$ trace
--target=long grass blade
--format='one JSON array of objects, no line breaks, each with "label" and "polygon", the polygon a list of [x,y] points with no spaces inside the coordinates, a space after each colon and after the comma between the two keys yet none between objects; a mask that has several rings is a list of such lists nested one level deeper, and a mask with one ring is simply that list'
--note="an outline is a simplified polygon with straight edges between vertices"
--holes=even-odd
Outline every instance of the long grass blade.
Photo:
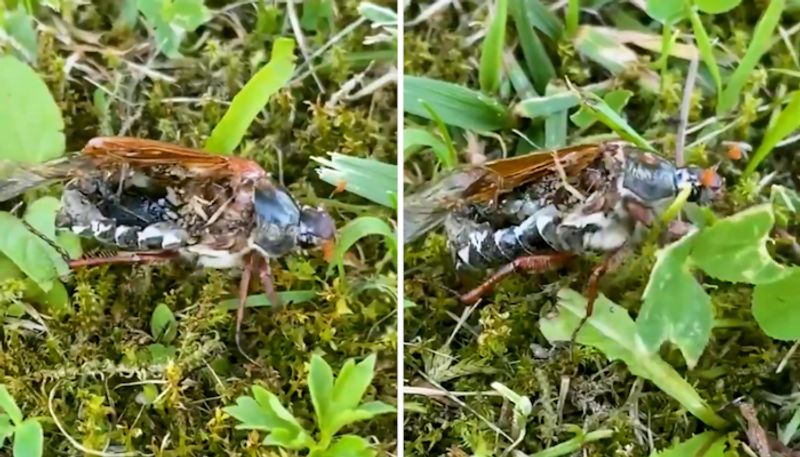
[{"label": "long grass blade", "polygon": [[800,91],[795,91],[786,107],[780,114],[775,121],[769,128],[765,134],[763,139],[744,171],[741,180],[743,181],[753,174],[755,170],[763,160],[767,157],[780,141],[788,136],[800,127]]},{"label": "long grass blade", "polygon": [[517,35],[522,51],[528,73],[538,94],[543,94],[549,81],[556,77],[556,73],[555,68],[542,42],[537,35],[525,9],[531,2],[517,1],[512,1],[509,7],[509,12],[515,24]]},{"label": "long grass blade", "polygon": [[718,98],[718,106],[719,104],[719,98],[722,92],[722,80],[717,62],[713,52],[713,47],[710,39],[695,8],[689,8],[689,17],[692,24],[701,58],[713,78]]},{"label": "long grass blade", "polygon": [[496,93],[500,85],[503,72],[503,49],[505,40],[507,17],[507,0],[497,0],[491,21],[484,39],[481,53],[479,71],[479,80],[482,91],[489,93]]}]

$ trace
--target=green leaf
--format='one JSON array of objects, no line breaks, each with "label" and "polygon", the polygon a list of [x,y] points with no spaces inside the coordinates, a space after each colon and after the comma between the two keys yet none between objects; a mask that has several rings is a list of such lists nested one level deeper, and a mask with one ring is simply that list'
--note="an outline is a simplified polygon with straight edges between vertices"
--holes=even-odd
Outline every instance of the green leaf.
[{"label": "green leaf", "polygon": [[691,235],[660,250],[643,295],[644,302],[636,321],[638,335],[649,353],[657,353],[663,343],[669,341],[675,344],[681,351],[690,369],[694,367],[710,339],[713,322],[713,312],[710,298],[692,274],[689,257],[696,235]]},{"label": "green leaf", "polygon": [[[524,117],[531,118],[546,117],[555,113],[573,108],[580,105],[581,101],[579,94],[573,91],[565,91],[557,93],[541,96],[531,97],[520,101],[514,108],[515,114]],[[606,83],[600,83],[579,88],[581,91],[601,94],[605,92],[610,86]]]},{"label": "green leaf", "polygon": [[[603,97],[603,99],[608,106],[616,113],[620,113],[633,94],[631,91],[623,89],[619,89],[608,92]],[[589,127],[597,121],[597,118],[588,108],[582,107],[579,111],[570,116],[571,121],[577,126],[584,129]]]},{"label": "green leaf", "polygon": [[56,216],[61,206],[61,201],[51,196],[47,196],[38,199],[29,205],[26,209],[24,220],[33,227],[40,233],[54,241],[56,240],[56,231],[55,222]]},{"label": "green leaf", "polygon": [[[171,16],[169,20],[172,26],[176,26],[184,30],[191,32],[195,30],[206,22],[211,18],[211,13],[204,4],[204,0],[172,0],[172,5]],[[165,4],[170,2],[165,1]]]},{"label": "green leaf", "polygon": [[383,220],[379,218],[371,216],[363,216],[352,220],[339,230],[338,238],[335,249],[330,262],[329,272],[335,267],[337,267],[341,277],[344,277],[344,256],[351,247],[362,238],[373,235],[382,235],[389,251],[396,256],[397,244],[397,236],[394,230]]},{"label": "green leaf", "polygon": [[357,435],[344,435],[340,437],[325,451],[320,455],[326,457],[371,457],[377,454],[371,447],[367,440]]},{"label": "green leaf", "polygon": [[397,178],[398,170],[396,165],[386,163],[373,159],[354,157],[332,152],[330,160],[320,157],[311,157],[315,161],[325,166],[316,170],[322,180],[337,187],[344,184],[344,190],[358,195],[378,204],[391,208],[395,206],[397,191]]},{"label": "green leaf", "polygon": [[138,0],[138,8],[154,28],[158,49],[170,58],[180,57],[179,48],[181,42],[186,33],[193,31],[211,18],[211,13],[205,6],[202,0]]},{"label": "green leaf", "polygon": [[773,282],[783,277],[787,272],[786,268],[773,260],[767,249],[767,244],[774,221],[771,204],[763,204],[748,209],[723,219],[699,233],[693,245],[691,256],[693,261],[709,275],[719,280],[753,284]]},{"label": "green leaf", "polygon": [[43,453],[43,431],[40,423],[35,419],[29,419],[16,426],[14,436],[13,457],[41,457]]},{"label": "green leaf", "polygon": [[711,41],[706,31],[698,14],[694,8],[689,8],[689,17],[692,24],[698,48],[702,59],[713,79],[718,97],[721,97],[722,89],[722,84],[720,72],[714,55]]},{"label": "green leaf", "polygon": [[610,72],[615,75],[622,73],[633,66],[638,65],[639,61],[639,57],[634,51],[624,44],[620,42],[616,35],[612,34],[609,30],[601,27],[584,25],[579,28],[574,40],[575,47],[578,52],[586,58],[595,62]]},{"label": "green leaf", "polygon": [[27,227],[17,218],[6,212],[0,212],[0,252],[10,259],[45,292],[50,290],[53,282],[61,274],[69,271],[68,265],[59,257],[53,255],[54,249],[38,236],[29,231]]},{"label": "green leaf", "polygon": [[[564,110],[551,114],[545,118],[545,148],[550,149],[557,149],[565,146],[568,128],[568,111]],[[564,91],[560,85],[550,84],[546,91],[546,95],[551,95]]]},{"label": "green leaf", "polygon": [[788,104],[769,127],[765,133],[761,143],[756,150],[746,167],[741,179],[743,181],[750,177],[762,161],[768,156],[778,143],[800,127],[800,91],[794,91]]},{"label": "green leaf", "polygon": [[[630,371],[636,376],[640,376],[650,381],[676,400],[688,411],[707,424],[715,428],[723,428],[727,423],[711,409],[689,383],[667,363],[656,354],[649,353],[637,339],[635,324],[625,309],[608,300],[605,296],[600,295],[594,305],[593,313],[577,336],[576,341],[581,344],[591,346],[603,352],[609,360],[619,360],[625,363]],[[564,289],[559,292],[559,313],[545,317],[540,320],[541,331],[550,342],[569,340],[586,312],[586,299],[573,290]]]},{"label": "green leaf", "polygon": [[434,153],[440,163],[446,168],[451,168],[456,165],[458,159],[454,148],[450,147],[443,141],[425,129],[419,128],[405,128],[403,134],[403,143],[404,151],[403,160],[408,160],[415,152],[423,147],[429,147]]},{"label": "green leaf", "polygon": [[279,446],[284,448],[297,450],[307,448],[313,445],[313,439],[304,431],[298,431],[295,429],[288,429],[281,428],[277,429],[274,429],[270,434],[266,436],[262,443],[264,446]]},{"label": "green leaf", "polygon": [[[21,53],[28,62],[36,64],[38,50],[37,35],[34,25],[34,17],[26,11],[22,4],[18,4],[16,9],[10,10],[5,13],[4,21],[0,19],[0,25],[7,33],[21,48]],[[0,7],[0,14],[2,10]]]},{"label": "green leaf", "polygon": [[742,0],[694,0],[694,3],[698,8],[701,11],[708,14],[720,14],[731,10],[740,4]]},{"label": "green leaf", "polygon": [[513,0],[524,4],[524,11],[528,17],[528,21],[537,29],[554,41],[558,41],[563,33],[564,26],[558,17],[550,10],[549,6],[544,4],[539,0]]},{"label": "green leaf", "polygon": [[23,420],[23,416],[13,397],[4,385],[0,384],[0,411],[4,412],[10,418],[14,425],[19,426]]},{"label": "green leaf", "polygon": [[369,419],[378,415],[396,413],[397,410],[395,406],[379,401],[374,401],[361,404],[357,409],[359,411],[370,415]]},{"label": "green leaf", "polygon": [[[746,52],[721,94],[717,108],[717,116],[721,117],[733,108],[738,103],[741,91],[761,58],[770,48],[772,36],[780,21],[781,16],[785,6],[785,0],[773,0],[768,3],[766,10],[756,26]],[[727,0],[709,0],[701,1],[697,0],[697,5],[702,9],[701,3],[716,4],[733,4],[731,8],[741,1]]]},{"label": "green leaf", "polygon": [[777,223],[781,226],[785,227],[794,218],[800,213],[800,196],[795,190],[779,185],[775,184],[771,186],[770,197],[770,202],[772,203]]},{"label": "green leaf", "polygon": [[5,414],[0,414],[0,448],[4,447],[6,439],[10,438],[14,432],[14,427],[10,420],[9,416]]},{"label": "green leaf", "polygon": [[538,93],[543,94],[549,81],[556,77],[556,73],[555,68],[543,44],[536,33],[530,20],[529,15],[526,10],[533,3],[521,1],[512,0],[509,6],[509,13],[514,21],[517,34],[524,58],[528,73],[533,81],[533,85]]},{"label": "green leaf", "polygon": [[508,0],[497,0],[495,3],[495,8],[483,42],[480,59],[479,72],[479,79],[481,90],[487,93],[495,93],[499,89],[503,72],[503,50],[505,42],[505,38],[507,18],[507,4]]},{"label": "green leaf", "polygon": [[308,383],[309,390],[317,421],[319,427],[322,432],[326,433],[329,425],[332,421],[337,409],[333,403],[333,375],[331,367],[320,356],[315,354],[311,359]]},{"label": "green leaf", "polygon": [[29,66],[10,56],[2,56],[0,60],[0,139],[0,159],[26,163],[39,163],[62,156],[65,150],[65,138],[63,132],[64,125],[60,110],[42,79]]},{"label": "green leaf", "polygon": [[602,99],[596,95],[590,92],[582,92],[580,95],[583,106],[585,107],[604,124],[610,128],[622,138],[634,144],[643,149],[650,151],[655,151],[654,147],[634,129]]},{"label": "green leaf", "polygon": [[709,431],[694,436],[688,440],[674,445],[668,449],[657,453],[653,457],[724,457],[726,455],[726,437],[716,432]]},{"label": "green leaf", "polygon": [[169,306],[163,303],[159,303],[156,307],[153,312],[150,325],[151,327],[151,333],[154,339],[159,342],[168,344],[172,342],[177,335],[177,322],[175,317]]},{"label": "green leaf", "polygon": [[376,358],[375,354],[372,354],[360,362],[356,364],[354,359],[348,359],[345,363],[335,381],[333,389],[333,408],[336,410],[343,410],[354,409],[358,404],[372,381]]},{"label": "green leaf", "polygon": [[646,13],[652,18],[666,25],[665,27],[674,22],[685,17],[686,13],[685,5],[683,0],[647,0],[646,5]]},{"label": "green leaf", "polygon": [[255,74],[236,95],[226,113],[213,130],[205,145],[205,149],[209,151],[224,154],[230,154],[240,143],[251,123],[267,103],[270,97],[287,83],[294,72],[295,67],[293,54],[295,44],[293,39],[287,38],[278,38],[273,44],[271,57],[270,61]]},{"label": "green leaf", "polygon": [[[293,291],[285,291],[277,292],[280,302],[284,305],[305,303],[310,301],[317,297],[318,292],[314,290],[297,290]],[[272,306],[272,302],[267,298],[265,294],[255,294],[247,297],[245,307],[259,307]],[[221,305],[230,310],[238,309],[239,303],[239,297],[221,301]]]},{"label": "green leaf", "polygon": [[497,100],[480,92],[452,83],[421,77],[410,76],[406,75],[404,79],[404,108],[405,112],[428,119],[433,119],[422,103],[427,102],[443,119],[449,125],[480,132],[500,130],[510,128],[514,123],[509,110]]},{"label": "green leaf", "polygon": [[398,23],[398,18],[396,12],[392,9],[377,5],[370,2],[362,1],[358,6],[358,10],[359,14],[372,22],[373,24],[386,26],[389,25],[394,25]]},{"label": "green leaf", "polygon": [[792,268],[791,273],[776,281],[757,285],[753,290],[752,308],[753,316],[763,331],[772,338],[780,340],[800,340],[800,328],[797,324],[800,320],[800,269]]}]

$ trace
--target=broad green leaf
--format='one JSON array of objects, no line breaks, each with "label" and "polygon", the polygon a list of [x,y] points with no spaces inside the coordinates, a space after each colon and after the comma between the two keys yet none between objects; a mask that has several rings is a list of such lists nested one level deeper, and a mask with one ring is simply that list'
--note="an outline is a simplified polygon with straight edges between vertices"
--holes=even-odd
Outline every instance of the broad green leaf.
[{"label": "broad green leaf", "polygon": [[774,221],[771,205],[763,204],[748,209],[718,221],[716,224],[701,231],[693,245],[691,255],[692,260],[709,275],[719,280],[753,284],[773,282],[781,278],[787,273],[786,268],[772,259],[767,249],[767,244]]},{"label": "broad green leaf", "polygon": [[483,42],[480,59],[479,70],[479,79],[481,90],[487,93],[496,93],[500,85],[503,72],[503,50],[505,43],[505,39],[507,19],[507,6],[508,0],[497,0],[495,3],[495,8]]},{"label": "broad green leaf", "polygon": [[[42,235],[59,245],[56,233],[56,226],[55,221],[58,212],[61,207],[61,201],[51,196],[47,196],[38,199],[28,206],[24,215],[23,219],[37,231]],[[61,252],[60,252],[48,244],[47,248],[54,265],[65,265]],[[69,268],[59,269],[59,275],[65,275],[69,273]]]},{"label": "broad green leaf", "polygon": [[29,419],[16,426],[14,436],[13,457],[41,457],[43,453],[43,431],[40,423],[35,419]]},{"label": "broad green leaf", "polygon": [[428,103],[443,119],[449,125],[480,132],[491,131],[510,128],[514,123],[509,110],[497,100],[480,92],[452,83],[427,78],[405,75],[404,80],[404,108],[405,112],[428,119],[432,119],[430,113],[423,107],[423,102]]},{"label": "broad green leaf", "polygon": [[[315,32],[328,31],[332,26],[332,22],[334,18],[333,4],[333,0],[307,0],[302,3],[302,16],[300,22],[302,28],[308,31]],[[359,12],[361,12],[361,5],[367,2],[363,2],[359,7]],[[367,16],[362,13],[362,16]]]},{"label": "broad green leaf", "polygon": [[714,55],[711,41],[707,33],[697,12],[694,8],[689,8],[689,17],[692,24],[697,44],[702,60],[712,77],[714,82],[718,99],[721,97],[722,89],[722,84],[720,72]]},{"label": "broad green leaf", "polygon": [[10,420],[9,416],[5,414],[0,414],[0,449],[5,445],[5,440],[9,438],[13,435],[14,431],[14,427]]},{"label": "broad green leaf", "polygon": [[257,72],[234,97],[233,101],[223,117],[215,127],[205,145],[205,149],[212,152],[224,154],[230,154],[240,143],[251,123],[268,102],[269,98],[288,82],[294,71],[294,40],[289,38],[278,38],[273,44],[270,61]]},{"label": "broad green leaf", "polygon": [[[204,0],[171,0],[172,7],[169,18],[169,22],[173,25],[190,32],[195,30],[206,22],[211,18],[211,13],[204,3]],[[170,0],[164,0],[165,4],[170,3]]]},{"label": "broad green leaf", "polygon": [[266,436],[262,443],[264,446],[279,446],[284,448],[297,450],[307,448],[313,445],[313,440],[304,430],[279,428],[273,430],[270,434]]},{"label": "broad green leaf", "polygon": [[397,236],[394,229],[382,219],[371,216],[362,216],[352,220],[339,230],[338,239],[330,263],[329,272],[335,267],[337,267],[341,277],[344,277],[344,255],[354,244],[364,237],[374,235],[381,235],[392,255],[396,255],[397,243]]},{"label": "broad green leaf", "polygon": [[772,338],[782,340],[800,340],[800,328],[797,324],[800,320],[800,269],[793,268],[790,273],[780,280],[756,285],[753,292],[752,305],[753,316],[763,331]]},{"label": "broad green leaf", "polygon": [[246,396],[240,396],[237,400],[235,405],[224,407],[223,411],[243,423],[236,427],[242,429],[253,429],[267,431],[272,430],[281,426],[282,422],[275,417],[268,414],[262,408],[252,397]]},{"label": "broad green leaf", "polygon": [[354,423],[370,419],[372,416],[370,412],[357,409],[351,409],[347,410],[341,410],[336,412],[331,423],[327,426],[328,428],[323,432],[333,435],[346,426]]},{"label": "broad green leaf", "polygon": [[[277,292],[278,297],[282,305],[297,304],[308,302],[317,297],[318,292],[313,290],[297,290],[293,291],[285,291]],[[248,296],[245,303],[246,308],[272,306],[272,301],[263,294],[256,294]],[[239,297],[221,301],[221,305],[230,310],[239,308]]]},{"label": "broad green leaf", "polygon": [[664,450],[653,455],[652,457],[722,457],[726,456],[726,437],[716,432],[709,431],[694,436],[688,440],[674,445],[668,449]]},{"label": "broad green leaf", "polygon": [[788,104],[769,127],[762,140],[746,167],[741,179],[745,180],[749,178],[762,161],[767,157],[779,142],[788,136],[800,127],[800,91],[794,91]]},{"label": "broad green leaf", "polygon": [[[4,21],[0,19],[0,26],[5,29],[7,33],[20,47],[26,61],[36,64],[37,59],[38,48],[36,31],[34,27],[34,18],[25,9],[22,4],[18,4],[16,9],[10,10],[5,13]],[[3,11],[0,7],[0,15]]]},{"label": "broad green leaf", "polygon": [[277,396],[259,386],[253,386],[252,389],[254,396],[256,400],[262,408],[266,409],[270,414],[282,421],[282,428],[290,429],[295,428],[301,429],[302,428],[297,420],[280,402]]},{"label": "broad green leaf", "polygon": [[396,165],[386,163],[373,159],[354,157],[332,152],[330,160],[322,157],[311,157],[314,161],[324,165],[316,170],[321,179],[328,183],[360,196],[379,204],[391,208],[395,205],[397,192],[397,178],[398,170]]},{"label": "broad green leaf", "polygon": [[439,161],[446,168],[451,168],[457,164],[457,158],[454,148],[450,147],[430,132],[421,128],[405,128],[403,134],[403,143],[404,151],[403,160],[407,160],[418,150],[422,147],[428,147],[432,150]]},{"label": "broad green leaf", "polygon": [[600,121],[612,130],[622,138],[633,143],[643,149],[650,151],[655,151],[654,147],[634,129],[602,99],[596,95],[590,92],[581,92],[581,103]]},{"label": "broad green leaf", "polygon": [[378,415],[396,413],[396,407],[392,405],[379,401],[374,401],[361,404],[357,409],[360,411],[370,415],[370,418]]},{"label": "broad green leaf", "polygon": [[137,4],[139,9],[154,29],[159,50],[170,58],[180,57],[179,48],[182,40],[187,32],[191,32],[211,18],[211,13],[201,0],[138,0]]},{"label": "broad green leaf", "polygon": [[717,14],[729,11],[737,6],[741,3],[741,0],[694,0],[694,3],[698,8],[701,11],[708,14]]},{"label": "broad green leaf", "polygon": [[[785,6],[785,0],[771,0],[768,5],[763,15],[757,24],[747,50],[739,65],[729,79],[728,84],[722,91],[717,108],[717,116],[723,116],[738,103],[741,91],[761,58],[771,47],[770,42],[774,32],[780,21],[781,16]],[[702,1],[697,0],[698,7],[702,8],[701,3],[714,4],[718,6],[736,6],[740,0],[706,0]]]},{"label": "broad green leaf", "polygon": [[689,257],[696,235],[691,235],[660,250],[643,295],[643,304],[636,321],[638,335],[646,350],[653,354],[657,353],[663,343],[669,341],[675,344],[681,351],[690,369],[695,366],[710,338],[714,318],[710,298],[692,274]]},{"label": "broad green leaf", "polygon": [[53,282],[63,272],[69,272],[69,267],[63,260],[52,255],[54,249],[38,236],[34,234],[17,218],[6,212],[0,212],[0,252],[13,261],[26,275],[37,283],[42,290],[46,292],[50,290]]},{"label": "broad green leaf", "polygon": [[57,234],[57,242],[69,255],[71,259],[78,259],[83,255],[83,251],[80,237],[72,232],[64,231]]},{"label": "broad green leaf", "polygon": [[328,457],[371,457],[377,454],[371,447],[367,440],[357,435],[343,435],[336,440],[327,450],[320,454],[321,456]]},{"label": "broad green leaf", "polygon": [[0,384],[0,411],[8,415],[8,416],[16,427],[21,424],[23,420],[23,416],[13,397],[4,385]]},{"label": "broad green leaf", "polygon": [[[619,360],[625,363],[631,372],[650,381],[676,400],[688,411],[707,424],[715,428],[722,428],[727,423],[711,409],[689,383],[673,368],[656,354],[646,351],[636,334],[636,326],[626,310],[600,295],[594,305],[593,313],[577,336],[577,343],[594,347],[604,353],[609,360]],[[550,342],[559,341],[568,341],[579,324],[586,311],[586,299],[573,290],[564,289],[559,292],[559,312],[555,315],[546,316],[540,320],[541,331]]]},{"label": "broad green leaf", "polygon": [[680,19],[686,15],[685,5],[683,0],[647,0],[646,5],[646,13],[652,18],[659,21],[667,27],[672,23]]},{"label": "broad green leaf", "polygon": [[536,33],[528,15],[525,10],[529,8],[530,2],[512,0],[509,6],[509,13],[514,21],[517,34],[524,58],[527,70],[533,82],[534,87],[539,94],[543,94],[547,86],[548,82],[556,77],[556,72],[553,64],[543,44]]},{"label": "broad green leaf", "polygon": [[150,324],[151,328],[151,334],[156,341],[167,344],[171,343],[177,335],[177,321],[172,311],[169,306],[163,303],[159,303],[153,311]]},{"label": "broad green leaf", "polygon": [[61,156],[65,150],[64,125],[60,110],[42,79],[29,66],[10,56],[0,56],[0,139],[0,159],[26,163],[40,163]]},{"label": "broad green leaf", "polygon": [[69,302],[69,295],[63,283],[57,281],[53,282],[50,290],[45,292],[32,280],[26,279],[27,287],[24,296],[25,299],[35,303],[39,303],[47,306],[47,311],[52,314],[59,315],[70,313],[73,310],[67,306]]},{"label": "broad green leaf", "polygon": [[355,363],[354,359],[348,359],[345,363],[335,381],[333,389],[333,401],[334,409],[339,410],[355,409],[372,381],[376,359],[375,354],[372,354],[359,363]]},{"label": "broad green leaf", "polygon": [[332,422],[333,416],[338,410],[333,403],[333,375],[331,367],[320,356],[316,354],[312,356],[308,380],[308,386],[318,425],[322,432],[326,434],[328,425]]}]

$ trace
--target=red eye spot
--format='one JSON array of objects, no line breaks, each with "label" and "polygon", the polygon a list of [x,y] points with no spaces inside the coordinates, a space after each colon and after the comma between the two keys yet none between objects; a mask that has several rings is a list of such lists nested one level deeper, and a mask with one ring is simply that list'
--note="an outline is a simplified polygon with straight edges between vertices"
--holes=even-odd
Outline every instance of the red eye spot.
[{"label": "red eye spot", "polygon": [[709,188],[718,187],[719,185],[719,177],[716,172],[715,168],[709,168],[704,170],[703,171],[700,180],[701,184],[705,187]]},{"label": "red eye spot", "polygon": [[740,146],[736,144],[731,144],[728,149],[727,154],[728,158],[735,161],[739,160],[742,158],[743,154],[742,150]]}]

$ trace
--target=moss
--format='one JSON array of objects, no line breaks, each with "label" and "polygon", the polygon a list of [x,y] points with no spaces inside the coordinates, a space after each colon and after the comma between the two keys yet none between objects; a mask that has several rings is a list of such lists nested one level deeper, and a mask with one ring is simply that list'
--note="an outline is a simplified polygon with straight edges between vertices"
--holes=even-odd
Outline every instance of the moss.
[{"label": "moss", "polygon": [[[468,362],[482,367],[439,382],[446,391],[476,394],[460,397],[469,409],[436,397],[406,396],[406,402],[416,402],[425,412],[409,413],[405,425],[406,449],[418,455],[480,455],[479,448],[489,445],[489,454],[501,455],[510,443],[489,429],[487,421],[508,432],[507,407],[499,398],[478,393],[489,391],[491,382],[500,381],[519,394],[528,395],[533,403],[526,436],[517,449],[528,455],[571,438],[561,426],[574,423],[585,431],[610,428],[615,435],[585,447],[583,456],[650,455],[650,439],[657,450],[707,429],[653,384],[636,379],[620,362],[609,363],[603,354],[591,348],[549,344],[538,329],[539,317],[554,311],[555,290],[565,286],[582,290],[598,258],[578,259],[557,272],[536,275],[520,274],[504,281],[467,316],[457,297],[479,279],[454,273],[444,237],[438,232],[405,247],[406,298],[417,305],[405,311],[406,378],[411,385],[425,384],[437,371],[426,361],[427,353],[441,353],[451,367]],[[718,327],[697,366],[689,371],[678,350],[666,346],[661,353],[713,407],[722,409],[727,419],[736,420],[729,402],[743,395],[754,398],[765,430],[775,430],[789,419],[778,415],[780,406],[759,400],[770,394],[787,395],[798,381],[796,355],[781,374],[775,372],[791,344],[770,339],[759,329],[750,312],[751,288],[701,278],[712,299],[716,318],[726,325]],[[728,183],[728,194],[713,210],[723,217],[765,200],[768,190],[759,185],[759,177],[744,182],[739,177],[746,161],[730,162],[721,141],[744,141],[757,146],[776,107],[769,97],[782,97],[793,82],[770,68],[792,68],[786,45],[778,44],[770,48],[757,69],[751,74],[734,112],[694,134],[688,142],[730,125],[721,135],[686,152],[691,163],[706,166],[718,164]],[[656,141],[662,155],[669,157],[674,149],[678,119],[687,62],[672,58],[656,93],[645,90],[636,82],[642,71],[660,71],[646,66],[659,56],[636,49],[644,62],[616,76],[581,57],[568,39],[553,41],[539,33],[560,78],[567,77],[578,86],[611,79],[613,87],[635,92],[624,112],[627,121],[639,132]],[[486,3],[467,0],[406,31],[406,73],[442,79],[477,89],[479,44],[451,49],[471,36],[486,15]],[[601,281],[601,291],[636,315],[658,245],[643,245]],[[728,14],[702,17],[707,28],[731,53],[743,55],[765,2],[745,2]],[[781,171],[798,171],[795,144],[776,151],[762,166],[761,177],[778,170],[774,181],[795,189],[799,182]],[[692,95],[689,118],[692,125],[715,116],[716,94],[709,90],[709,77],[701,65],[700,81]],[[650,23],[642,11],[628,5],[603,7],[581,15],[581,23],[609,26],[619,8],[645,24]],[[433,175],[436,163],[419,153],[409,161],[407,194]],[[519,63],[524,59],[517,45],[513,21],[509,20],[506,50],[513,47]],[[530,135],[543,128],[540,120],[519,119],[518,129]],[[512,151],[520,147],[520,137],[509,130],[497,132]],[[572,143],[609,130],[598,123],[579,137],[569,137]],[[783,24],[787,27],[797,21],[797,13],[784,13]],[[413,2],[405,14],[413,19],[423,8]],[[518,99],[517,95],[500,96],[501,102],[513,107]],[[453,128],[452,133],[459,147],[464,143],[461,132]],[[491,159],[499,154],[487,146],[485,151]],[[677,27],[691,34],[688,22]],[[724,78],[733,68],[723,65]],[[789,41],[797,47],[798,38],[794,35]],[[479,138],[486,146],[495,141]],[[558,399],[566,387],[563,404]]]},{"label": "moss", "polygon": [[[110,451],[136,450],[160,456],[213,455],[277,456],[296,455],[262,447],[263,433],[234,430],[235,421],[221,411],[256,383],[276,393],[308,429],[314,428],[313,410],[307,391],[307,365],[312,353],[320,353],[338,371],[346,358],[379,354],[375,378],[366,398],[396,403],[396,298],[378,290],[359,286],[378,282],[393,288],[398,278],[380,261],[387,254],[383,243],[368,239],[359,244],[359,268],[348,268],[347,280],[326,274],[327,264],[318,254],[296,255],[272,263],[277,290],[316,290],[320,296],[310,302],[277,309],[248,308],[243,327],[243,345],[249,354],[257,354],[260,366],[250,364],[237,352],[234,340],[234,314],[219,304],[238,293],[237,272],[195,271],[179,264],[81,269],[69,278],[70,306],[62,313],[45,313],[44,332],[6,323],[1,330],[0,382],[7,385],[26,415],[43,418],[47,456],[79,455],[49,419],[48,396],[53,395],[53,411],[70,435],[87,448]],[[93,136],[116,133],[201,146],[237,91],[267,60],[271,43],[283,33],[284,7],[241,4],[215,16],[184,42],[182,59],[169,60],[157,55],[142,19],[132,28],[117,22],[119,2],[92,2],[66,9],[60,15],[42,7],[39,70],[64,113],[68,150],[78,150]],[[283,179],[301,201],[318,202],[318,195],[328,196],[334,188],[317,180],[310,157],[335,152],[396,162],[396,94],[392,85],[362,99],[325,107],[332,93],[367,64],[350,64],[348,55],[368,50],[392,49],[388,44],[365,47],[363,40],[374,31],[365,23],[323,56],[318,74],[326,90],[323,94],[310,76],[300,79],[274,96],[250,128],[238,152],[257,161],[278,178],[280,153]],[[394,417],[387,415],[345,430],[372,438],[380,455],[388,455],[396,444]],[[388,210],[368,206],[364,200],[345,193],[331,198],[339,225],[364,212],[394,219]],[[305,31],[310,46],[317,48],[358,17],[357,1],[337,2],[333,31]],[[150,317],[159,303],[167,304],[177,317],[177,337],[170,343],[154,341],[150,334]],[[0,283],[0,313],[21,300],[20,283]],[[390,66],[376,61],[365,74],[368,81],[381,75]],[[346,210],[335,205],[339,199],[351,204]],[[106,100],[108,109],[100,109],[95,100]],[[218,1],[214,8],[233,5]],[[70,26],[56,29],[56,21]]]}]

